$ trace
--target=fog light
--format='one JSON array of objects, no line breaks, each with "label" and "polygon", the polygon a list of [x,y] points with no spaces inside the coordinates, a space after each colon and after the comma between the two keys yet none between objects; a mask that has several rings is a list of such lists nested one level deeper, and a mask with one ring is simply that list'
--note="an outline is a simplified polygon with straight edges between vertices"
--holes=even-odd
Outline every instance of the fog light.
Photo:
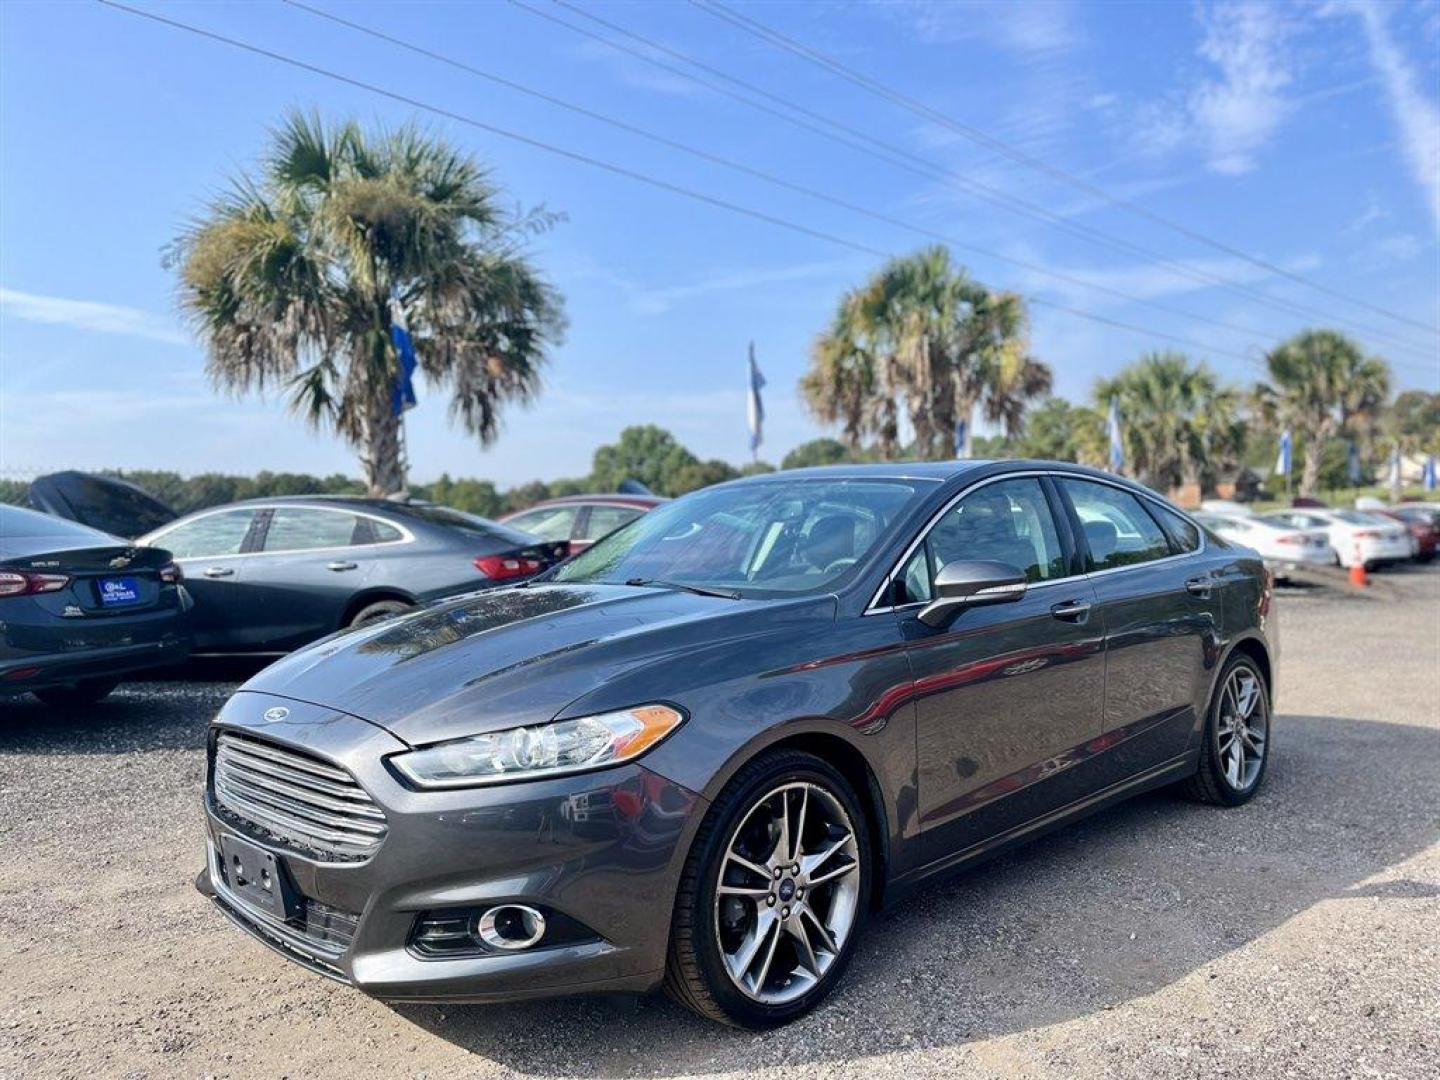
[{"label": "fog light", "polygon": [[506,950],[523,950],[536,944],[545,936],[546,920],[540,911],[525,905],[507,904],[493,907],[483,912],[477,919],[473,932],[489,947]]}]

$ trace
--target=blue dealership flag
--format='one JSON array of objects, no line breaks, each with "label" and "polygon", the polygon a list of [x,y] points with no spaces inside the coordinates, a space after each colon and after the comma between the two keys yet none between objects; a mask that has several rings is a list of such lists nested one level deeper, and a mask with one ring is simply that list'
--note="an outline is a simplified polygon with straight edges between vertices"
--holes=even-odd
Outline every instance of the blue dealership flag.
[{"label": "blue dealership flag", "polygon": [[392,393],[392,413],[397,418],[416,405],[417,401],[413,380],[417,365],[414,344],[405,319],[403,310],[397,301],[391,300],[391,336],[399,361],[399,369],[395,378]]},{"label": "blue dealership flag", "polygon": [[1125,461],[1118,400],[1118,396],[1112,395],[1110,399],[1107,424],[1109,439],[1109,459],[1111,471],[1117,474],[1121,472]]},{"label": "blue dealership flag", "polygon": [[749,382],[747,408],[751,454],[756,453],[763,440],[764,409],[761,391],[767,383],[756,362],[754,345],[751,341],[749,348]]},{"label": "blue dealership flag", "polygon": [[956,423],[954,437],[954,450],[956,458],[963,458],[967,456],[966,449],[966,444],[968,429],[968,420],[961,418]]},{"label": "blue dealership flag", "polygon": [[1348,478],[1353,486],[1359,486],[1363,477],[1358,451],[1355,444],[1352,440],[1348,445],[1347,466]]},{"label": "blue dealership flag", "polygon": [[1435,455],[1431,454],[1425,458],[1423,473],[1423,486],[1426,491],[1433,491],[1437,489],[1437,464]]},{"label": "blue dealership flag", "polygon": [[1287,429],[1280,436],[1279,450],[1274,471],[1275,475],[1291,476],[1292,468],[1293,444],[1291,432]]}]

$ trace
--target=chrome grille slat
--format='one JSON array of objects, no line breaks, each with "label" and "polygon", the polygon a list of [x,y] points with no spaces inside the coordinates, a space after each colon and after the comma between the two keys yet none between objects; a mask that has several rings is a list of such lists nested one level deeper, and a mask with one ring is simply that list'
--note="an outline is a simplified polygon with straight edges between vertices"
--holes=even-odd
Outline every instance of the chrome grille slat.
[{"label": "chrome grille slat", "polygon": [[351,833],[367,836],[381,834],[386,830],[383,822],[357,821],[343,816],[316,809],[302,802],[250,785],[236,783],[228,779],[217,780],[217,790],[251,801],[277,812],[346,834]]},{"label": "chrome grille slat", "polygon": [[348,785],[353,785],[354,781],[344,770],[275,746],[233,736],[222,736],[222,743],[243,753],[248,753]]},{"label": "chrome grille slat", "polygon": [[212,779],[212,794],[218,806],[241,821],[290,846],[341,859],[364,859],[375,851],[388,830],[384,812],[345,770],[296,751],[226,730],[217,738]]},{"label": "chrome grille slat", "polygon": [[371,803],[356,801],[365,798],[362,794],[350,793],[344,798],[332,797],[309,787],[294,784],[272,772],[258,773],[230,758],[223,752],[217,756],[217,764],[224,762],[228,779],[252,788],[277,792],[343,814],[354,814],[383,821],[385,814]]},{"label": "chrome grille slat", "polygon": [[356,787],[353,781],[338,782],[277,764],[271,759],[252,754],[232,742],[221,746],[216,757],[224,757],[245,768],[297,784],[301,784],[316,791],[337,797],[354,799],[368,802],[368,796]]}]

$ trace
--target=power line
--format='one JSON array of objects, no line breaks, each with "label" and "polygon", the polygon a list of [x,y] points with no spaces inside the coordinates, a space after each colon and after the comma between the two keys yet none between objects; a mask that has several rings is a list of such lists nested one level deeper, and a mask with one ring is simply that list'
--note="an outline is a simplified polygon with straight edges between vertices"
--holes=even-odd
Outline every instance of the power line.
[{"label": "power line", "polygon": [[[378,95],[494,135],[746,217],[882,259],[892,258],[893,253],[667,181],[620,165],[561,147],[305,61],[232,37],[113,0],[96,0],[100,5],[177,29]],[[1028,302],[1117,328],[1178,343],[1194,349],[1253,363],[1254,357],[1222,349],[1189,338],[1152,329],[1051,301],[1029,296]]]},{"label": "power line", "polygon": [[691,5],[748,33],[822,68],[910,111],[939,124],[969,140],[1026,167],[1042,173],[1142,219],[1164,227],[1194,241],[1332,297],[1420,329],[1429,334],[1440,334],[1440,329],[1362,299],[1351,296],[1275,264],[1148,209],[1130,199],[1117,196],[1075,174],[1028,153],[980,129],[957,120],[862,73],[835,58],[802,43],[746,15],[727,7],[721,0],[690,0]]},{"label": "power line", "polygon": [[662,53],[800,115],[779,110],[633,47],[604,36],[537,7],[525,0],[508,0],[514,6],[657,67],[799,127],[926,178],[941,181],[1018,214],[1037,219],[1090,242],[1124,252],[1165,267],[1182,276],[1294,314],[1348,325],[1379,341],[1429,357],[1434,350],[1407,342],[1383,331],[1325,311],[1266,294],[1217,274],[1179,263],[1154,250],[1067,219],[1039,205],[960,174],[883,139],[797,103],[579,7],[567,0],[552,0],[557,5],[649,49]]},{"label": "power line", "polygon": [[283,0],[300,10],[499,85],[657,144],[869,218],[1051,278],[1172,314],[1248,336],[1256,333],[1254,328],[1203,315],[1153,299],[1149,299],[1030,261],[997,252],[795,182],[740,162],[664,136],[614,117],[517,82],[446,55],[297,0]]}]

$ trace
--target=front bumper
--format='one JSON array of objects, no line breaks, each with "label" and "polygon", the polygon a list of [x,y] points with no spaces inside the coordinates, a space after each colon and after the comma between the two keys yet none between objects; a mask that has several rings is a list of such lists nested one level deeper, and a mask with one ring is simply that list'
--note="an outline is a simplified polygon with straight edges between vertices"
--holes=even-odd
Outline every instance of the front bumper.
[{"label": "front bumper", "polygon": [[[571,777],[461,790],[421,792],[407,788],[382,760],[407,746],[367,721],[302,702],[243,691],[229,701],[211,730],[233,730],[316,755],[349,771],[386,815],[387,833],[375,853],[363,861],[339,862],[293,850],[274,838],[240,825],[207,794],[208,860],[197,884],[233,922],[270,947],[305,966],[385,1000],[493,1002],[601,990],[646,991],[657,985],[663,972],[675,888],[690,833],[703,807],[699,796],[634,764]],[[526,903],[556,914],[587,931],[552,945],[545,940],[529,950],[443,957],[423,956],[411,944],[420,914],[479,910],[501,902]],[[237,834],[275,854],[305,905],[306,916],[283,921],[248,903],[228,883],[219,862],[220,839],[225,833]],[[262,723],[263,713],[280,703],[291,711],[280,723]]]}]

